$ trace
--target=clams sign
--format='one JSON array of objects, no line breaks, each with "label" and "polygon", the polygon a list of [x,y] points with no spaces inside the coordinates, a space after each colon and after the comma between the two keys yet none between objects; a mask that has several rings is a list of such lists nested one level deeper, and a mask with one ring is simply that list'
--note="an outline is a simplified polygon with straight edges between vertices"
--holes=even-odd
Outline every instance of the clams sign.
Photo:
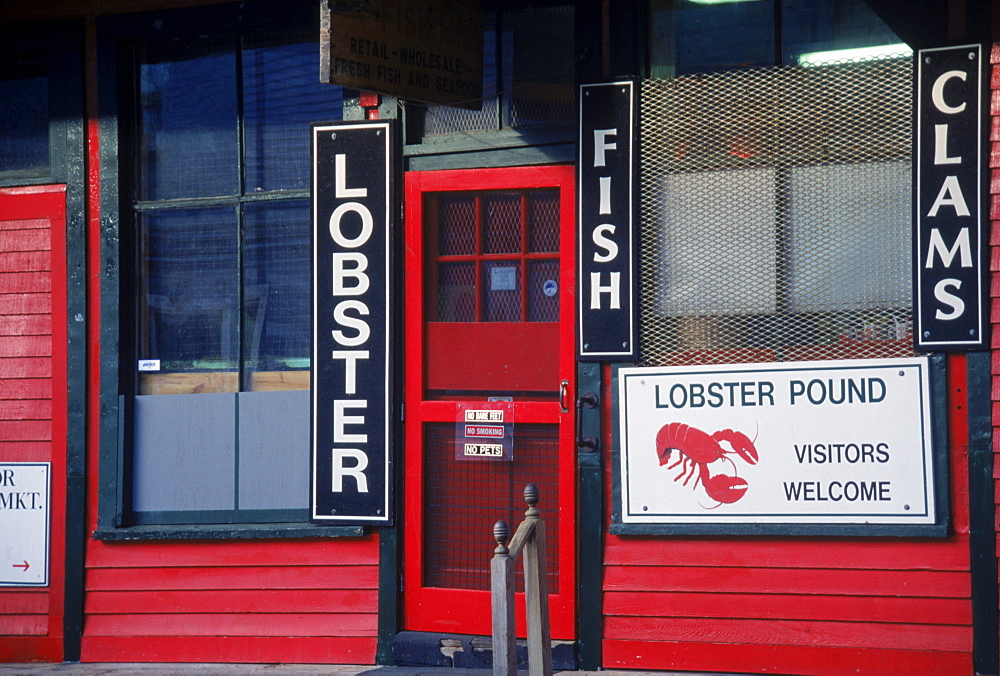
[{"label": "clams sign", "polygon": [[880,360],[620,369],[618,401],[620,451],[620,522],[626,524],[869,524],[934,525],[936,520],[927,359]]}]

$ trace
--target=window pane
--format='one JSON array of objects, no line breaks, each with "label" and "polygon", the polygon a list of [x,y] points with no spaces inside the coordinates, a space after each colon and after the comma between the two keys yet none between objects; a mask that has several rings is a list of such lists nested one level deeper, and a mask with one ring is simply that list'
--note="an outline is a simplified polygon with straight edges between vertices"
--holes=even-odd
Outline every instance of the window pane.
[{"label": "window pane", "polygon": [[488,13],[484,15],[484,29],[483,96],[482,101],[470,101],[468,107],[463,108],[441,105],[433,105],[426,108],[424,133],[428,136],[449,134],[459,132],[481,132],[496,131],[499,127],[499,103],[497,89],[496,34],[495,15]]},{"label": "window pane", "polygon": [[575,42],[574,9],[572,5],[512,10],[504,14],[504,102],[507,109],[506,124],[513,128],[523,128],[541,125],[570,125],[574,123],[575,99]]},{"label": "window pane", "polygon": [[[911,166],[910,162],[874,162],[870,163],[795,168],[789,171],[789,306],[792,311],[836,311],[898,308],[902,319],[908,317],[912,299],[910,266]],[[878,252],[878,264],[858,252]]]},{"label": "window pane", "polygon": [[725,69],[774,65],[774,3],[762,0],[746,2],[715,4],[704,4],[688,0],[653,0],[650,42],[650,73],[652,77],[671,77],[676,75]]},{"label": "window pane", "polygon": [[310,362],[311,336],[311,221],[309,200],[252,204],[244,206],[244,306],[244,390],[277,389],[308,389],[308,379],[280,373],[297,370],[307,374]]},{"label": "window pane", "polygon": [[813,52],[856,48],[900,43],[901,39],[876,15],[864,0],[784,0],[782,32],[784,63],[795,63],[800,55]]},{"label": "window pane", "polygon": [[45,176],[49,171],[49,128],[48,79],[40,72],[40,68],[22,65],[18,67],[19,73],[0,72],[0,172],[14,172],[30,176]]},{"label": "window pane", "polygon": [[309,123],[342,119],[342,91],[340,87],[319,82],[317,74],[317,46],[315,42],[301,42],[256,37],[245,40],[243,55],[246,189],[249,193],[264,190],[293,189],[308,189],[310,170]]},{"label": "window pane", "polygon": [[770,313],[776,310],[775,178],[773,169],[761,168],[700,172],[665,176],[663,180],[663,247],[662,264],[658,271],[663,285],[656,291],[662,312],[669,315],[701,316],[735,314]]},{"label": "window pane", "polygon": [[483,278],[482,282],[483,292],[483,321],[492,322],[517,322],[522,321],[521,294],[521,263],[517,261],[500,261],[498,262],[486,262],[482,264]]},{"label": "window pane", "polygon": [[173,210],[141,214],[139,220],[142,242],[140,254],[140,332],[139,359],[160,359],[160,373],[188,373],[225,372],[233,375],[224,377],[191,377],[186,382],[198,382],[190,391],[236,391],[235,375],[239,353],[239,302],[238,237],[235,213],[231,208]]},{"label": "window pane", "polygon": [[184,43],[164,43],[145,48],[140,58],[140,173],[140,200],[154,200],[191,197],[234,195],[238,192],[238,138],[235,51],[231,40],[193,41]]}]

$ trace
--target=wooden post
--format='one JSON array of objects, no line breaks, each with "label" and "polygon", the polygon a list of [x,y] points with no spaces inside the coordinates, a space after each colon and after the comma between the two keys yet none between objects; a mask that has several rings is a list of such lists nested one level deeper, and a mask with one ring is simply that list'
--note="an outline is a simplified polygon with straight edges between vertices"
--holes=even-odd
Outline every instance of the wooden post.
[{"label": "wooden post", "polygon": [[528,507],[524,518],[534,526],[532,534],[525,546],[524,562],[529,676],[551,676],[552,672],[550,631],[549,623],[545,529],[537,508],[539,493],[536,484],[528,483],[524,490],[524,497]]},{"label": "wooden post", "polygon": [[514,561],[524,551],[524,563],[529,676],[552,676],[552,667],[548,601],[545,528],[538,509],[539,492],[536,484],[528,483],[523,491],[528,508],[508,548],[506,544],[509,529],[505,521],[497,521],[493,530],[498,545],[491,563],[492,616],[493,628],[493,672],[495,676],[516,676],[517,670],[514,605]]},{"label": "wooden post", "polygon": [[493,532],[497,545],[491,564],[492,623],[493,672],[494,676],[517,676],[517,667],[514,594],[514,560],[509,557],[506,541],[510,531],[506,521],[500,520],[494,525]]}]

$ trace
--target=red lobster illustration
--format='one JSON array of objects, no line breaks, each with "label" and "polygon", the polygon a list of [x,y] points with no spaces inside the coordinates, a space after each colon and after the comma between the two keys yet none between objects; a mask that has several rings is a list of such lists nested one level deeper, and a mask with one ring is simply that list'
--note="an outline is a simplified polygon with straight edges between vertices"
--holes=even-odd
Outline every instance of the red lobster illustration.
[{"label": "red lobster illustration", "polygon": [[[670,462],[673,451],[678,451],[678,459],[666,468],[671,469],[680,466],[681,471],[673,480],[678,481],[683,477],[685,486],[694,478],[693,491],[701,483],[708,496],[719,503],[733,503],[741,499],[748,489],[748,483],[738,476],[735,463],[729,455],[736,454],[752,466],[758,462],[758,454],[753,442],[744,433],[728,429],[718,431],[710,435],[701,430],[679,422],[673,422],[663,426],[656,435],[656,447],[661,467]],[[707,465],[718,460],[727,460],[733,468],[733,476],[720,473],[711,476]],[[725,441],[733,450],[727,450],[720,443]]]}]

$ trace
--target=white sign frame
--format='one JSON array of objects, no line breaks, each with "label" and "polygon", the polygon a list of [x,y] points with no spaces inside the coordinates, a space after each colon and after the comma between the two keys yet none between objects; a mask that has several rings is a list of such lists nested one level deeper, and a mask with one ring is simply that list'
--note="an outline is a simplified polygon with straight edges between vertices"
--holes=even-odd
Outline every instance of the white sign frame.
[{"label": "white sign frame", "polygon": [[[0,587],[47,587],[49,583],[49,565],[51,522],[51,462],[0,462],[0,511]],[[13,510],[9,505],[18,505]]]},{"label": "white sign frame", "polygon": [[[945,511],[937,499],[943,468],[935,466],[935,438],[931,423],[931,371],[928,357],[900,359],[856,360],[618,369],[615,532],[655,532],[658,527],[734,528],[746,532],[772,532],[788,528],[853,529],[888,526],[930,528],[927,535],[938,535]],[[688,447],[694,459],[681,452]]]}]

